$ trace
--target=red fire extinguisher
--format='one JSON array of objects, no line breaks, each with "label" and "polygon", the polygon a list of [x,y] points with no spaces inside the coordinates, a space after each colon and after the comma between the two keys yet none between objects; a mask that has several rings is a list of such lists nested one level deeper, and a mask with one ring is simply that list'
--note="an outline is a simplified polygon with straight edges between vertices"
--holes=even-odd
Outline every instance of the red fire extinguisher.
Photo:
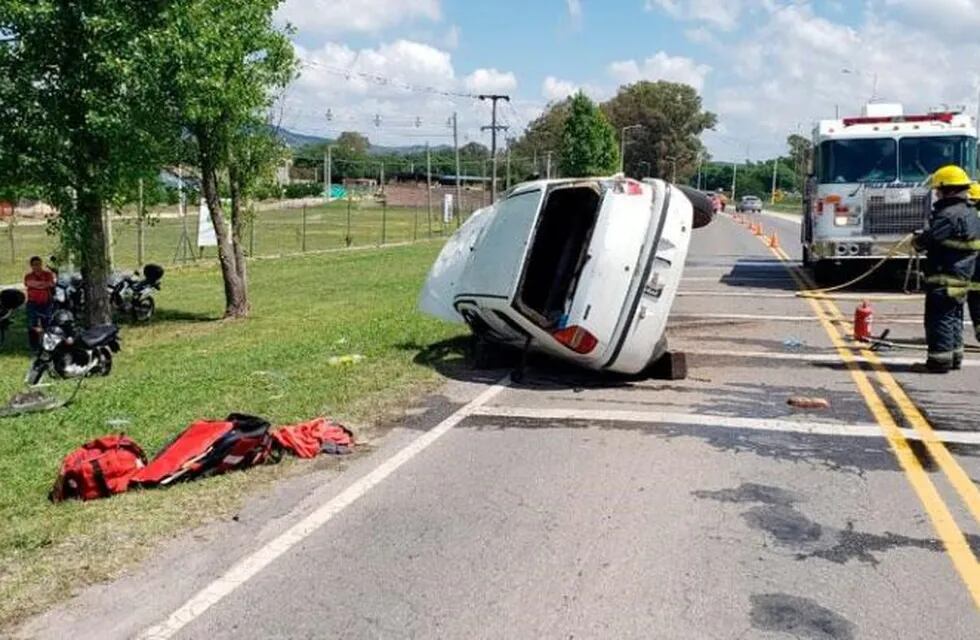
[{"label": "red fire extinguisher", "polygon": [[861,342],[867,342],[871,340],[872,336],[872,326],[874,314],[871,306],[867,301],[863,301],[861,305],[856,309],[854,317],[854,340]]}]

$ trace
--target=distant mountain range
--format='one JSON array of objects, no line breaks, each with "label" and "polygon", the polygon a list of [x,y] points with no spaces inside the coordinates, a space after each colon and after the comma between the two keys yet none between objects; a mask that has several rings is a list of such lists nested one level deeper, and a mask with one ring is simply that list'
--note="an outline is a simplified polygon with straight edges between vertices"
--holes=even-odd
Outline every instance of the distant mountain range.
[{"label": "distant mountain range", "polygon": [[[307,146],[333,143],[332,139],[311,135],[296,133],[283,128],[278,128],[278,137],[291,149],[296,150]],[[370,155],[378,156],[383,155],[405,155],[423,153],[426,145],[386,146],[372,144],[368,151]],[[432,146],[432,152],[451,149],[449,145]]]}]

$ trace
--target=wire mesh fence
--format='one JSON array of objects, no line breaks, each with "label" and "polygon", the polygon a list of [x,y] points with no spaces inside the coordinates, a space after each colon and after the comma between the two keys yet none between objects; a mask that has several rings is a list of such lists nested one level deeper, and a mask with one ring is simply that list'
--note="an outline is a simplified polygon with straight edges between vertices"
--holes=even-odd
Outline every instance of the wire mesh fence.
[{"label": "wire mesh fence", "polygon": [[[265,205],[250,215],[243,239],[248,255],[256,257],[268,257],[425,241],[448,236],[477,209],[487,202],[483,194],[469,194],[458,208],[454,206],[447,217],[441,196],[431,203],[391,205],[383,201],[347,199],[328,203]],[[127,270],[149,263],[172,265],[217,258],[215,247],[197,248],[198,212],[192,207],[185,217],[173,212],[153,213],[144,219],[141,235],[139,217],[131,214],[113,214],[110,253],[114,269]],[[36,255],[46,258],[58,251],[58,241],[43,221],[20,221],[12,224],[7,220],[0,229],[0,285],[20,282],[27,269],[28,258]],[[185,230],[189,241],[184,241]]]}]

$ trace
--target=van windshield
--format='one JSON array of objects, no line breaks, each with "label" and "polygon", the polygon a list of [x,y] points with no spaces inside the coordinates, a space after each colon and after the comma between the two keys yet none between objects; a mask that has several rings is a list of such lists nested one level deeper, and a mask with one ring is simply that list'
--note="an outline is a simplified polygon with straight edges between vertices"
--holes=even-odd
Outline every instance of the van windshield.
[{"label": "van windshield", "polygon": [[942,136],[940,137],[905,137],[900,142],[900,173],[902,182],[921,182],[941,167],[952,164],[959,165],[975,177],[976,157],[976,139],[968,136]]},{"label": "van windshield", "polygon": [[819,146],[818,177],[820,183],[846,184],[851,183],[894,182],[897,178],[898,157],[898,145],[894,139],[855,139],[847,140],[826,141]]}]

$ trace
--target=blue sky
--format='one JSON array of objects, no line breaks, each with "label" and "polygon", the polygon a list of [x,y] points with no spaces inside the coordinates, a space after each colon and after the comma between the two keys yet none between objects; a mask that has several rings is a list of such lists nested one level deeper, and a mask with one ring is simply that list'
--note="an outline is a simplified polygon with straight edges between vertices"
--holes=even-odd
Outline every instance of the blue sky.
[{"label": "blue sky", "polygon": [[495,91],[512,95],[515,102],[501,113],[514,134],[551,102],[579,89],[600,100],[613,95],[619,85],[643,79],[688,82],[702,93],[707,108],[719,114],[719,127],[704,138],[714,157],[724,160],[767,157],[779,152],[788,133],[808,131],[814,119],[831,116],[838,104],[844,113],[855,113],[877,87],[877,98],[904,102],[911,111],[951,103],[975,109],[980,81],[980,0],[727,0],[496,0],[285,0],[279,19],[295,25],[297,53],[304,61],[304,73],[287,94],[281,114],[282,125],[304,132],[331,136],[348,129],[364,131],[374,142],[392,144],[447,141],[446,118],[457,111],[464,141],[486,141],[478,128],[488,120],[488,106],[459,94]]}]

